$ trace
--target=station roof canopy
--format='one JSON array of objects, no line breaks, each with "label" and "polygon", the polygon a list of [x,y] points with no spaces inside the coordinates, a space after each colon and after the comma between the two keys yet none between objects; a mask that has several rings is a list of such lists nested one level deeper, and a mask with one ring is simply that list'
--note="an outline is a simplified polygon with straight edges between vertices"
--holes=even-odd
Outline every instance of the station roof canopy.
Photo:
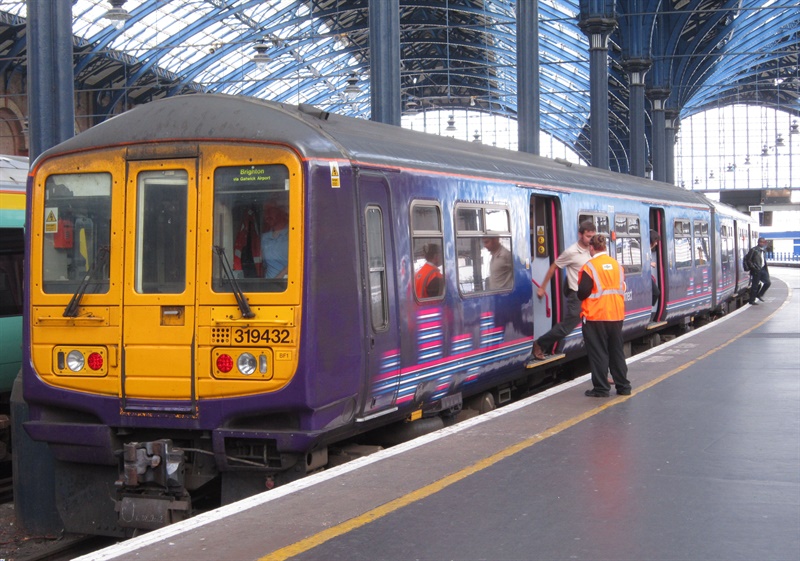
[{"label": "station roof canopy", "polygon": [[[329,111],[366,118],[370,117],[368,0],[75,0],[72,5],[76,89],[95,93],[101,109],[110,112],[163,97],[199,91],[246,95],[290,103],[309,103]],[[624,67],[629,60],[647,59],[654,63],[646,78],[648,87],[670,91],[665,105],[685,117],[709,108],[738,103],[773,106],[800,116],[800,74],[797,67],[800,48],[800,6],[793,0],[606,0],[619,26],[610,38],[609,110],[611,138],[624,147],[628,133],[628,80]],[[515,1],[508,0],[400,0],[401,84],[404,111],[464,108],[515,117],[517,106]],[[589,64],[588,39],[578,28],[579,0],[539,0],[541,128],[582,153],[588,152]],[[0,70],[25,72],[26,0],[3,0],[0,10]]]}]

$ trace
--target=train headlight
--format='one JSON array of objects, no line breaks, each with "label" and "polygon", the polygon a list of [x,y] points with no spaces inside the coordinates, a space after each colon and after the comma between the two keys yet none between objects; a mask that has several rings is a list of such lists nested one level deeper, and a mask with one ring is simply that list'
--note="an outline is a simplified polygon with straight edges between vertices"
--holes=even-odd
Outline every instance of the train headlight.
[{"label": "train headlight", "polygon": [[220,372],[227,373],[231,371],[233,367],[233,361],[230,355],[226,354],[222,354],[217,357],[216,364],[217,368]]},{"label": "train headlight", "polygon": [[238,356],[237,362],[237,367],[240,373],[246,376],[248,376],[254,373],[256,369],[257,364],[256,359],[251,353],[246,352]]},{"label": "train headlight", "polygon": [[84,369],[85,360],[84,356],[81,352],[76,350],[72,350],[67,354],[67,358],[66,362],[67,366],[71,371],[75,372],[79,372]]}]

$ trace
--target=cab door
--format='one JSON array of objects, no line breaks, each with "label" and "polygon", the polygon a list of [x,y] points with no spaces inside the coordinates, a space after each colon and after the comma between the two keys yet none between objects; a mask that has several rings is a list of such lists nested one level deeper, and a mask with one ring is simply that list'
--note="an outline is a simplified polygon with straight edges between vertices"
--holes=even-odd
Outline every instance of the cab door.
[{"label": "cab door", "polygon": [[194,412],[196,399],[194,363],[196,269],[197,255],[197,159],[177,159],[153,161],[129,162],[128,167],[126,201],[125,262],[123,296],[122,384],[121,393],[124,409]]},{"label": "cab door", "polygon": [[359,187],[361,246],[366,304],[365,308],[367,372],[364,395],[365,399],[361,406],[359,420],[363,421],[396,410],[395,404],[399,382],[400,368],[400,337],[398,323],[395,261],[390,202],[387,182],[382,175],[359,173]]}]

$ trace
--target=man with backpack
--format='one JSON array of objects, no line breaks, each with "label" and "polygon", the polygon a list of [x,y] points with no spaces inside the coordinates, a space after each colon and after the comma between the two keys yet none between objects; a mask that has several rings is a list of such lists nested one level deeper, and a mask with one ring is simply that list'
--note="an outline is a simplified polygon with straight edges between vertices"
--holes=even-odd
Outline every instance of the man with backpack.
[{"label": "man with backpack", "polygon": [[757,305],[756,298],[764,303],[763,296],[771,284],[765,253],[765,249],[767,243],[765,238],[759,236],[757,245],[750,249],[744,260],[744,266],[750,272],[751,278],[751,285],[749,291],[749,304],[753,305]]}]

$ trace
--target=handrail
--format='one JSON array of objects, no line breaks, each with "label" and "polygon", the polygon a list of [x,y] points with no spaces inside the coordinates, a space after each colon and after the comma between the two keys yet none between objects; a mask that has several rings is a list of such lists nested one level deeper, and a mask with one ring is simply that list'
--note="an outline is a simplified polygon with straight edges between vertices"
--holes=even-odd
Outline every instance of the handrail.
[{"label": "handrail", "polygon": [[[546,291],[545,293],[546,311],[546,317],[551,317],[551,309],[549,303],[549,296]],[[533,284],[538,288],[541,288],[541,284],[540,286],[534,279],[531,279]]]}]

